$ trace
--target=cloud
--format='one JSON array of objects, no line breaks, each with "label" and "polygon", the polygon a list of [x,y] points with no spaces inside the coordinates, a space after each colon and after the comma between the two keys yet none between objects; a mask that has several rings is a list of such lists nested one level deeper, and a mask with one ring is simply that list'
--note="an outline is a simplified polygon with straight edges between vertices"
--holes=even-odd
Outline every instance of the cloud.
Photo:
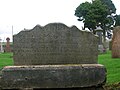
[{"label": "cloud", "polygon": [[[6,35],[6,37],[11,35],[12,24],[14,28],[14,34],[18,33],[19,32],[25,28],[28,29],[32,29],[35,25],[40,24],[42,26],[43,26],[49,23],[54,22],[60,22],[65,24],[69,26],[76,25],[80,30],[82,25],[83,25],[82,22],[77,21],[77,17],[74,16],[75,10],[78,6],[81,3],[87,1],[92,1],[90,0],[0,0],[0,14],[1,12],[0,19],[0,37],[4,37],[2,36]],[[118,4],[119,0],[113,0],[113,3],[114,1],[117,6]],[[115,6],[118,8],[120,7]],[[120,11],[118,11],[116,12],[120,12]]]}]

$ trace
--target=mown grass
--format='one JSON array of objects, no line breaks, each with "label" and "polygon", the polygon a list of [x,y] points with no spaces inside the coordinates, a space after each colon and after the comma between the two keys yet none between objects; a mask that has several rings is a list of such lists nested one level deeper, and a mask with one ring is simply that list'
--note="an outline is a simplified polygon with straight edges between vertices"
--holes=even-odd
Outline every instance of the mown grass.
[{"label": "mown grass", "polygon": [[[111,51],[109,51],[105,54],[102,54],[98,56],[98,63],[102,64],[103,65],[107,68],[107,84],[111,84],[118,83],[120,82],[120,58],[115,59],[111,58]],[[13,54],[11,53],[3,53],[1,54],[0,55],[0,68],[1,70],[4,66],[8,66],[13,65],[13,59],[12,58]]]},{"label": "mown grass", "polygon": [[104,65],[107,69],[107,84],[120,83],[120,58],[112,58],[111,53],[111,51],[109,51],[105,54],[103,54],[99,55],[98,60],[99,63]]},{"label": "mown grass", "polygon": [[12,59],[13,55],[12,53],[0,53],[0,70],[5,66],[13,65],[13,57]]}]

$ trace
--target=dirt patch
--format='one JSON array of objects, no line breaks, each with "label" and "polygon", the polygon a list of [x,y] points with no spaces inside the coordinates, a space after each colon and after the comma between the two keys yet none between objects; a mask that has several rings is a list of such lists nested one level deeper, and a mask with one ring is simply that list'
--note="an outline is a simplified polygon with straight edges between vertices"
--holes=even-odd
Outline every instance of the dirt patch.
[{"label": "dirt patch", "polygon": [[106,90],[120,90],[120,82],[118,83],[107,85],[105,85],[104,88]]}]

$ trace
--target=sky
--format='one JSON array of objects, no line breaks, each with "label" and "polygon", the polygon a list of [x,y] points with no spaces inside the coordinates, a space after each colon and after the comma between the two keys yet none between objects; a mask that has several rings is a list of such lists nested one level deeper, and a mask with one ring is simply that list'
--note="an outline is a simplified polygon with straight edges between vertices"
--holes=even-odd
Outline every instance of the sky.
[{"label": "sky", "polygon": [[[32,29],[34,27],[38,24],[42,26],[44,26],[49,23],[53,23],[55,22],[59,23],[63,23],[69,26],[75,25],[76,26],[80,29],[82,28],[83,24],[82,22],[77,21],[78,18],[74,15],[75,11],[76,8],[82,3],[86,1],[90,2],[92,0],[0,0],[0,38],[2,42],[5,42],[7,37],[9,37],[11,42],[12,42],[12,34],[14,35],[18,33],[22,30],[24,30],[24,28],[28,29]],[[120,14],[120,10],[119,7],[120,3],[119,0],[112,0],[114,4],[117,9],[117,14]],[[12,28],[13,26],[13,30]]]}]

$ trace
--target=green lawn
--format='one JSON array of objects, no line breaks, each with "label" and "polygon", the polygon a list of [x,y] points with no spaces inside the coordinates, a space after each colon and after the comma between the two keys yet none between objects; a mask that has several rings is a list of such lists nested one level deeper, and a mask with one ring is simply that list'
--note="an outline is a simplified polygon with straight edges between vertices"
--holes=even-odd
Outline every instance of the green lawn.
[{"label": "green lawn", "polygon": [[[103,54],[99,55],[98,60],[99,63],[104,65],[107,69],[107,84],[111,84],[120,82],[120,58],[116,59],[111,58],[111,52],[109,51],[105,54]],[[0,54],[0,68],[1,70],[4,66],[13,65],[13,59],[12,58],[13,54],[11,53],[4,53]]]},{"label": "green lawn", "polygon": [[4,66],[13,65],[13,58],[12,60],[13,54],[11,53],[0,53],[0,68],[1,70]]},{"label": "green lawn", "polygon": [[111,51],[109,51],[105,54],[103,54],[99,55],[98,60],[99,63],[104,65],[107,69],[107,83],[110,84],[116,83],[120,82],[120,58],[114,58],[114,60],[111,56]]}]

